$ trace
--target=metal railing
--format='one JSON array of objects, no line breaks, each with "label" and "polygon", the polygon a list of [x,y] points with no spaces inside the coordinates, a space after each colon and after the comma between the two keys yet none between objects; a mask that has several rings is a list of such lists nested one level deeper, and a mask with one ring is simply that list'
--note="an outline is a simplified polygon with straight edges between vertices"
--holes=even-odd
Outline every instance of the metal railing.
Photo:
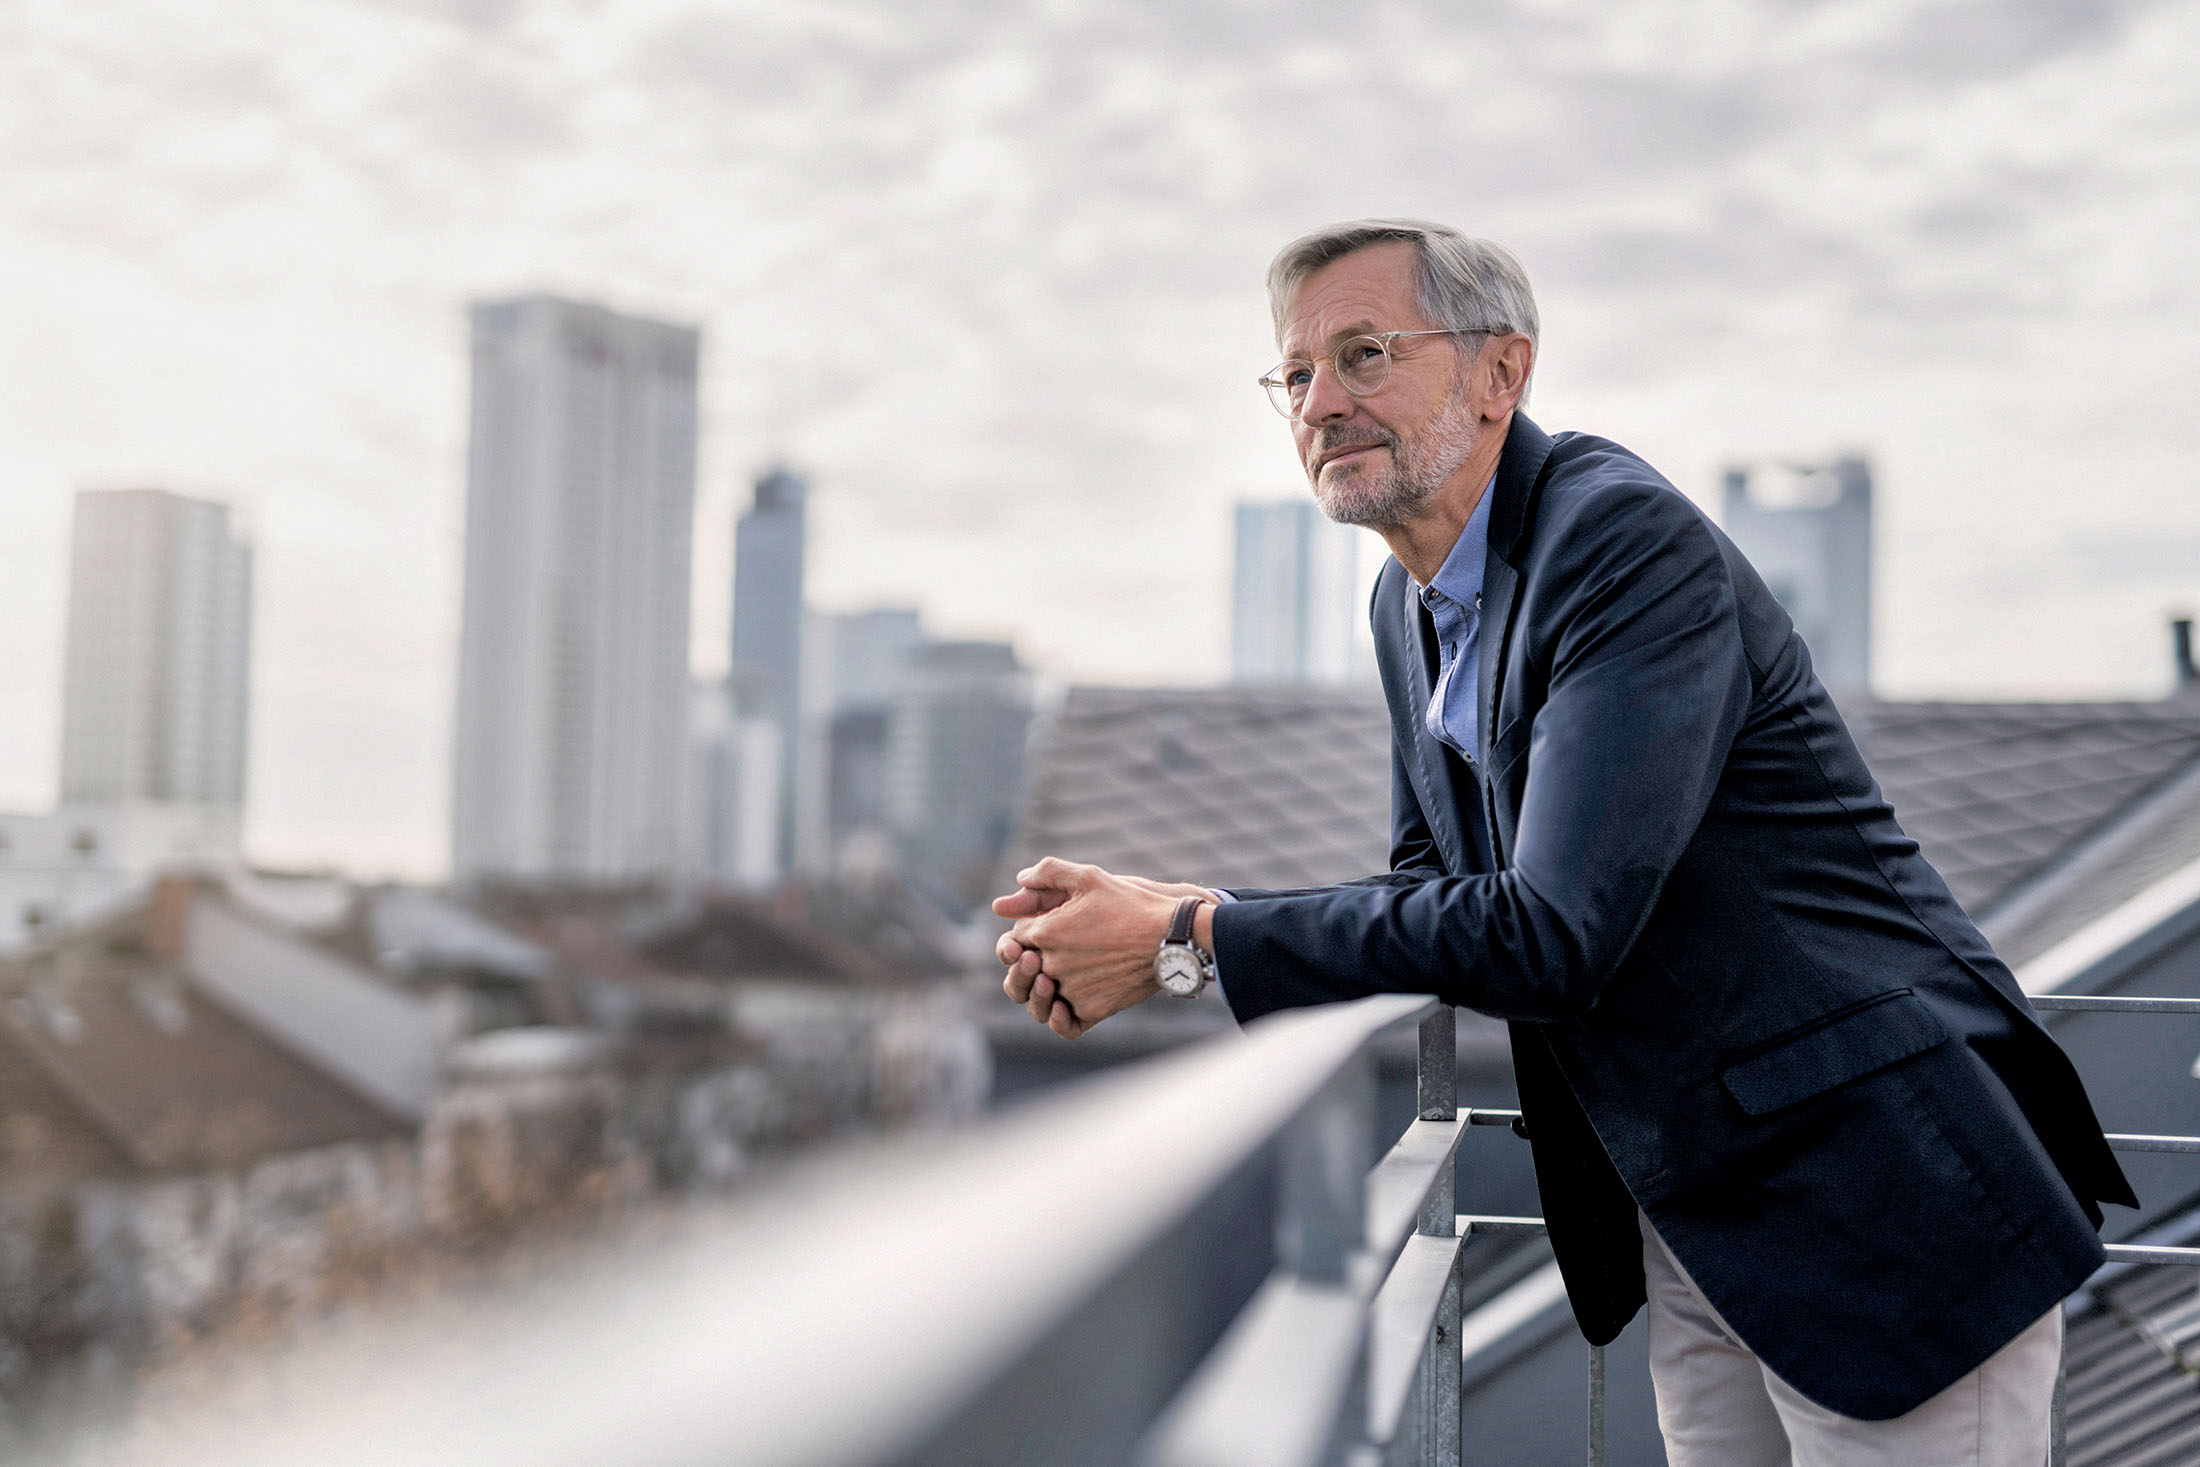
[{"label": "metal railing", "polygon": [[[2173,1014],[2200,1015],[2200,999],[2187,998],[2033,994],[2029,1003],[2040,1012],[2097,1012],[2123,1014]],[[2139,1264],[2200,1266],[2200,1248],[2107,1244],[2104,1269]],[[2110,1148],[2125,1152],[2200,1154],[2200,1136],[2106,1133]],[[2067,1460],[2067,1375],[2059,1364],[2052,1405],[2049,1467],[2063,1467]]]},{"label": "metal railing", "polygon": [[[193,1431],[189,1419],[163,1418],[158,1435],[104,1453],[115,1464],[467,1463],[471,1467],[555,1467],[614,1460],[655,1464],[1142,1464],[1153,1467],[1460,1467],[1463,1249],[1472,1237],[1541,1234],[1543,1219],[1455,1213],[1454,1171],[1459,1141],[1473,1126],[1519,1128],[1517,1111],[1457,1108],[1455,1013],[1432,999],[1398,994],[1280,1014],[1229,1035],[1080,1083],[955,1136],[876,1148],[804,1169],[735,1213],[561,1267],[523,1292],[374,1328],[369,1337],[288,1344],[264,1365],[287,1414]],[[1417,1116],[1385,1156],[1373,1157],[1376,1046],[1403,1029],[1414,1032]],[[2200,1014],[2200,1000],[2045,998],[2039,1009]],[[1588,1461],[1604,1460],[1604,1351],[1588,1352]],[[2200,1264],[2200,1248],[2109,1245],[2110,1264]],[[2123,1151],[2200,1152],[2200,1137],[2112,1135]],[[2063,1392],[2057,1385],[2053,1463],[2063,1461]]]},{"label": "metal railing", "polygon": [[[1373,1021],[1358,1052],[1346,1059],[1279,1134],[1276,1269],[1147,1435],[1139,1458],[1151,1467],[1221,1467],[1225,1464],[1349,1464],[1353,1467],[1457,1467],[1461,1459],[1461,1235],[1455,1214],[1453,1158],[1470,1121],[1456,1107],[1456,1013],[1434,1001],[1385,997],[1347,1005]],[[1365,1042],[1406,1023],[1416,1023],[1416,1117],[1385,1157],[1368,1167],[1373,1079]]]},{"label": "metal railing", "polygon": [[[2046,1012],[2098,1012],[2124,1014],[2180,1014],[2200,1016],[2200,998],[2074,995],[2033,995],[2029,1000],[2035,1010]],[[1588,1462],[1591,1467],[1605,1467],[1605,1363],[1603,1347],[1588,1347]],[[2200,1266],[2200,1247],[2105,1244],[2104,1270],[2135,1265]],[[2109,1147],[2121,1152],[2200,1154],[2200,1136],[2106,1133]],[[1456,1222],[1462,1235],[1545,1235],[1544,1219],[1533,1217],[1461,1215]],[[2049,1467],[2064,1467],[2067,1456],[2066,1377],[2059,1366],[2052,1403]],[[1516,1110],[1471,1108],[1462,1117],[1470,1125],[1505,1126],[1519,1133],[1522,1118]]]},{"label": "metal railing", "polygon": [[[877,1464],[1148,1464],[1152,1467],[1361,1467],[1459,1462],[1461,1238],[1455,1228],[1453,1154],[1466,1124],[1456,1113],[1454,1012],[1423,996],[1384,996],[1277,1015],[1234,1033],[1064,1088],[959,1134],[880,1145],[801,1168],[733,1209],[569,1259],[516,1289],[421,1307],[414,1317],[288,1343],[241,1374],[282,1410],[200,1419],[182,1410],[100,1452],[100,1461],[168,1467],[394,1463],[510,1467],[605,1463],[873,1467]],[[1373,1158],[1376,1045],[1403,1029],[1417,1035],[1419,1116],[1384,1157]]]}]

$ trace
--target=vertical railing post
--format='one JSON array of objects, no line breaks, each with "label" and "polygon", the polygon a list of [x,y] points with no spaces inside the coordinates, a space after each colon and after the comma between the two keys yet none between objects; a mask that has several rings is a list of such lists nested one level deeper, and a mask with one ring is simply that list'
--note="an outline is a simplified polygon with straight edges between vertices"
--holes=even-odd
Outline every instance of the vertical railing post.
[{"label": "vertical railing post", "polygon": [[[1420,1435],[1423,1467],[1462,1467],[1461,1394],[1463,1364],[1459,1339],[1462,1281],[1459,1264],[1455,1262],[1427,1345],[1422,1370],[1422,1389],[1425,1417]],[[1420,1022],[1417,1051],[1417,1115],[1423,1121],[1457,1121],[1456,1010],[1443,1004]],[[1429,1194],[1417,1224],[1417,1232],[1424,1236],[1452,1237],[1456,1230],[1455,1162],[1447,1161]]]},{"label": "vertical railing post", "polygon": [[1588,1381],[1587,1422],[1588,1428],[1587,1461],[1590,1467],[1605,1467],[1605,1347],[1591,1345],[1588,1354]]},{"label": "vertical railing post", "polygon": [[2066,1357],[2059,1357],[2056,1375],[2051,1399],[2048,1467],[2065,1467],[2067,1459],[2067,1382]]}]

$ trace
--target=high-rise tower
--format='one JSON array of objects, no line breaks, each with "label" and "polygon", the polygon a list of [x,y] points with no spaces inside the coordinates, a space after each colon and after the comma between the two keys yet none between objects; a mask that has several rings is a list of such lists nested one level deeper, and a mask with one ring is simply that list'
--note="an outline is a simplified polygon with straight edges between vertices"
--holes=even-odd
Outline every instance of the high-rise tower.
[{"label": "high-rise tower", "polygon": [[63,805],[119,807],[130,811],[133,825],[149,817],[192,829],[193,835],[170,849],[203,856],[234,855],[244,795],[252,564],[252,550],[234,533],[228,506],[153,489],[79,491],[75,502],[65,660],[60,792]]},{"label": "high-rise tower", "polygon": [[676,863],[688,705],[689,605],[699,337],[697,330],[540,295],[478,304],[472,310],[472,394],[463,615],[454,776],[453,865],[459,877],[620,881],[669,873]]},{"label": "high-rise tower", "polygon": [[732,675],[750,697],[759,698],[780,729],[778,856],[781,870],[791,869],[796,860],[797,798],[805,748],[802,697],[804,571],[807,487],[803,479],[785,467],[775,467],[756,481],[752,506],[739,520],[736,529],[731,646]]}]

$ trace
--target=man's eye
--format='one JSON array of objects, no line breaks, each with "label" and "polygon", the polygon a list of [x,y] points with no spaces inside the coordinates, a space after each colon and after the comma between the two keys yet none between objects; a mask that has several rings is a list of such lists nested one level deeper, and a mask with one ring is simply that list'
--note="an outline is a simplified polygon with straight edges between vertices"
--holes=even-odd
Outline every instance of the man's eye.
[{"label": "man's eye", "polygon": [[1342,370],[1362,369],[1371,366],[1385,355],[1382,345],[1370,339],[1364,339],[1347,343],[1339,352],[1339,365]]},{"label": "man's eye", "polygon": [[1312,365],[1301,361],[1284,364],[1277,375],[1288,388],[1304,388],[1310,383],[1313,373]]}]

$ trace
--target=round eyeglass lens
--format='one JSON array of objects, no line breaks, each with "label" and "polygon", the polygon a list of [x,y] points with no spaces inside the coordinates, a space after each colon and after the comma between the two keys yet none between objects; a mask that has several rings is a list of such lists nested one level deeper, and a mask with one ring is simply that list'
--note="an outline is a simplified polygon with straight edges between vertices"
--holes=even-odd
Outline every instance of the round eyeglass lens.
[{"label": "round eyeglass lens", "polygon": [[1354,337],[1340,345],[1333,356],[1340,382],[1354,395],[1366,395],[1379,389],[1387,379],[1391,364],[1389,353],[1384,342],[1375,336]]},{"label": "round eyeglass lens", "polygon": [[1288,418],[1298,418],[1320,362],[1331,362],[1341,385],[1354,396],[1364,396],[1379,390],[1388,378],[1392,360],[1384,340],[1371,335],[1350,338],[1333,353],[1315,361],[1291,360],[1280,364],[1271,375],[1260,380],[1277,412]]}]

